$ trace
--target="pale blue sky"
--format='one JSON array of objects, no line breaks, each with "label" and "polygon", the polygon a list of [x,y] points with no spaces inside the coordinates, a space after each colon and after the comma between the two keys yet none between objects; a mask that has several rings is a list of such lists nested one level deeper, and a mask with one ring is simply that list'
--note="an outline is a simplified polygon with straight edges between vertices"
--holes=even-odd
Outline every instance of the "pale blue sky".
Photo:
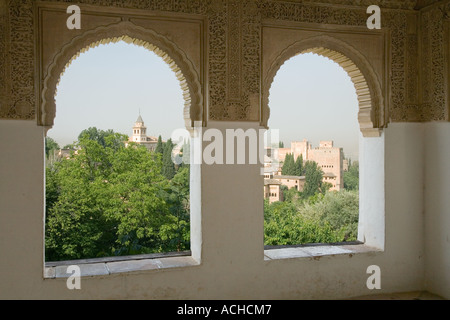
[{"label": "pale blue sky", "polygon": [[[131,136],[133,125],[139,114],[139,109],[147,127],[148,135],[162,135],[164,139],[168,139],[174,129],[184,128],[182,91],[174,74],[159,56],[141,47],[120,42],[90,49],[73,61],[61,78],[56,97],[57,110],[54,127],[47,133],[62,146],[73,142],[82,130],[94,126],[102,130],[111,129]],[[344,148],[345,155],[356,159],[358,155],[358,142],[359,132],[357,118],[357,100],[355,90],[350,79],[343,69],[335,63],[325,58],[311,54],[303,54],[290,59],[281,68],[276,76],[270,92],[271,117],[269,123],[270,129],[280,129],[280,138],[287,146],[291,140],[302,140],[306,138],[317,147],[319,140],[335,140],[335,146]]]},{"label": "pale blue sky", "polygon": [[109,129],[132,136],[132,127],[139,114],[139,110],[147,128],[148,135],[161,135],[166,139],[170,138],[172,131],[177,128],[184,128],[183,112],[184,102],[180,85],[174,74],[163,60],[152,52],[139,46],[119,42],[114,44],[103,45],[89,50],[73,61],[61,78],[56,97],[56,115],[54,127],[49,131],[48,135],[53,138],[62,146],[75,141],[81,131],[89,127],[96,127],[104,130]]},{"label": "pale blue sky", "polygon": [[336,63],[324,57],[309,53],[295,56],[283,64],[274,79],[270,92],[269,105],[271,110],[269,124],[270,128],[280,128],[280,139],[288,147],[290,141],[306,139],[313,143],[313,147],[317,147],[320,140],[333,140],[336,147],[343,147],[345,156],[357,160],[359,139],[359,126],[357,117],[358,109],[358,103],[355,88],[348,74]]}]

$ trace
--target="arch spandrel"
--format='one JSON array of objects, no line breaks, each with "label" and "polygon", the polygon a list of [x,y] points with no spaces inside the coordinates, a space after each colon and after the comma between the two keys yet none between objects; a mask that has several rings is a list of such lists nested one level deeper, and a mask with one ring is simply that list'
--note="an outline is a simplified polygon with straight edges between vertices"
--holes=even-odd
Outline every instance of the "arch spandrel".
[{"label": "arch spandrel", "polygon": [[285,62],[294,56],[305,53],[313,53],[327,58],[339,64],[347,73],[350,77],[355,87],[359,106],[358,117],[361,133],[366,137],[380,136],[382,129],[386,126],[385,117],[385,108],[383,95],[381,85],[379,80],[371,65],[363,55],[351,46],[343,41],[329,36],[322,35],[298,41],[284,49],[280,53],[272,62],[267,72],[264,76],[262,95],[262,112],[261,125],[267,127],[270,114],[269,101],[270,89],[274,79],[278,71]]},{"label": "arch spandrel", "polygon": [[101,44],[113,43],[123,41],[142,46],[158,55],[167,63],[179,81],[185,103],[183,113],[186,127],[190,130],[194,127],[194,123],[203,122],[203,98],[199,74],[192,63],[180,48],[166,37],[150,29],[145,29],[127,21],[111,25],[99,27],[85,32],[77,37],[73,38],[71,42],[62,47],[60,51],[55,55],[52,62],[44,73],[44,77],[38,114],[38,125],[44,126],[48,128],[52,128],[56,114],[55,96],[59,81],[66,68],[82,53]]}]

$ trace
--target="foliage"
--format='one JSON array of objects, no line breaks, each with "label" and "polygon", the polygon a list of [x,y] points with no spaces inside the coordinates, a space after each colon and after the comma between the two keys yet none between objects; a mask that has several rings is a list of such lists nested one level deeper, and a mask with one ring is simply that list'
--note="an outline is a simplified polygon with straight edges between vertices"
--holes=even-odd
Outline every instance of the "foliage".
[{"label": "foliage", "polygon": [[155,151],[156,153],[160,153],[162,156],[164,149],[164,148],[161,135],[158,138],[157,145],[155,149]]},{"label": "foliage", "polygon": [[317,193],[324,192],[322,189],[323,177],[323,173],[321,169],[316,162],[312,161],[306,161],[304,168],[305,174],[305,183],[303,191],[303,197],[306,198],[313,196]]},{"label": "foliage", "polygon": [[82,139],[86,139],[90,140],[95,141],[101,146],[105,147],[106,145],[106,141],[105,139],[114,135],[114,134],[113,130],[105,130],[107,131],[97,129],[96,127],[91,127],[89,128],[84,130],[79,134],[78,139],[80,142]]},{"label": "foliage", "polygon": [[288,153],[285,158],[282,169],[282,175],[291,176],[301,176],[304,174],[303,163],[303,159],[301,154],[294,162],[294,155],[290,153]]},{"label": "foliage", "polygon": [[276,202],[272,204],[266,203],[264,215],[265,241],[265,245],[291,245],[313,243],[327,243],[340,241],[338,237],[330,225],[323,223],[319,223],[318,221],[301,215],[293,202]]},{"label": "foliage", "polygon": [[[46,169],[46,261],[66,260],[107,256],[188,250],[190,237],[189,208],[189,165],[174,166],[171,155],[174,146],[171,140],[161,144],[162,152],[150,152],[143,146],[132,143],[125,148],[126,135],[89,128],[81,133],[78,141],[74,143],[75,152],[67,159],[62,159]],[[289,245],[311,243],[326,243],[355,240],[357,236],[358,212],[358,193],[357,189],[358,163],[352,163],[345,179],[347,189],[339,192],[328,192],[329,185],[322,183],[322,169],[313,161],[304,162],[300,155],[294,163],[294,155],[287,155],[285,165],[289,175],[298,175],[299,171],[305,175],[305,189],[301,192],[294,189],[283,188],[284,202],[270,203],[266,200],[264,208],[265,245]],[[184,144],[182,151],[188,155],[189,145]]]},{"label": "foliage", "polygon": [[293,173],[294,176],[302,176],[304,174],[303,169],[303,158],[301,154],[297,157],[294,168]]},{"label": "foliage", "polygon": [[52,152],[55,150],[59,150],[60,148],[60,147],[56,141],[52,138],[50,137],[46,137],[45,140],[45,147],[46,157],[48,158],[51,152]]},{"label": "foliage", "polygon": [[343,175],[344,183],[344,188],[347,190],[359,190],[359,164],[357,161],[353,162],[354,163],[349,162],[349,167],[347,172],[344,172],[344,177]]},{"label": "foliage", "polygon": [[169,205],[169,210],[171,217],[171,224],[166,224],[161,228],[160,235],[161,239],[166,242],[167,249],[171,251],[180,251],[188,249],[190,245],[190,233],[189,214],[190,204],[189,190],[190,169],[186,165],[177,172],[171,181],[165,197],[166,201]]},{"label": "foliage", "polygon": [[271,204],[266,199],[264,207],[264,217],[265,245],[292,245],[312,243],[331,243],[356,240],[357,234],[358,214],[359,216],[358,205],[359,199],[357,191],[351,191],[329,192],[325,194],[316,194],[306,200],[299,196],[300,193],[293,189],[289,190],[290,196],[283,202],[275,202]]},{"label": "foliage", "polygon": [[174,145],[171,139],[170,139],[164,144],[164,148],[162,156],[162,173],[167,179],[171,180],[174,176],[176,172],[175,167],[175,165],[172,159],[172,154],[174,146]]},{"label": "foliage", "polygon": [[87,258],[115,255],[123,255],[181,250],[189,249],[189,177],[188,168],[181,170],[169,181],[162,173],[163,164],[160,154],[148,151],[145,147],[132,143],[125,148],[126,136],[110,131],[95,130],[91,128],[82,132],[76,145],[77,151],[68,159],[63,159],[51,168],[47,168],[46,193],[46,260],[61,260]]},{"label": "foliage", "polygon": [[338,192],[335,191],[326,193],[320,200],[313,203],[309,202],[304,203],[304,205],[301,210],[302,215],[322,222],[331,226],[341,237],[340,241],[349,241],[356,240],[357,236],[357,232],[359,212],[359,193],[355,191],[342,190]]},{"label": "foliage", "polygon": [[282,168],[282,175],[292,175],[295,165],[293,154],[289,153],[285,155],[285,157]]}]

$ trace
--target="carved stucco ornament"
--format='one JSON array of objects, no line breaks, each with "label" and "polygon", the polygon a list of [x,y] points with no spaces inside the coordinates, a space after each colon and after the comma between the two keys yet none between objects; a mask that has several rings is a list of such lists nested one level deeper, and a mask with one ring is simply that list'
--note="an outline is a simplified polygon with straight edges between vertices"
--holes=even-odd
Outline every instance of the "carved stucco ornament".
[{"label": "carved stucco ornament", "polygon": [[184,114],[185,124],[188,129],[194,128],[194,122],[202,122],[203,116],[203,97],[201,84],[199,78],[199,74],[192,63],[184,52],[174,43],[164,36],[150,29],[145,29],[128,21],[124,21],[110,25],[98,27],[87,31],[81,35],[73,38],[70,42],[64,45],[61,49],[54,57],[52,62],[44,73],[44,77],[41,95],[40,109],[38,113],[38,124],[51,129],[53,125],[56,112],[55,97],[58,84],[61,77],[65,70],[71,63],[75,59],[82,53],[101,44],[114,43],[122,40],[128,43],[132,43],[142,46],[158,55],[167,63],[178,79],[183,92],[184,102]]},{"label": "carved stucco ornament", "polygon": [[296,55],[306,53],[314,53],[326,57],[339,64],[349,75],[355,87],[359,105],[358,119],[363,136],[368,137],[375,137],[380,136],[382,128],[386,126],[385,117],[385,109],[383,96],[380,82],[370,63],[363,55],[350,45],[343,41],[327,35],[320,35],[298,41],[292,44],[286,48],[275,58],[265,76],[263,84],[262,109],[262,125],[267,127],[268,121],[270,115],[269,100],[270,89],[273,81],[278,71],[285,62]]}]

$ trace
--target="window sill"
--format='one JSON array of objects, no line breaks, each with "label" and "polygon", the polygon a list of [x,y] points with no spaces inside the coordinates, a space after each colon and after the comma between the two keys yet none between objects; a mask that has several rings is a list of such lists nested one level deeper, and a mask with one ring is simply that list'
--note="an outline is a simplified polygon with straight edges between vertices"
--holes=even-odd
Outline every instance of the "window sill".
[{"label": "window sill", "polygon": [[72,274],[67,272],[67,268],[71,265],[75,265],[80,267],[81,277],[103,276],[115,274],[146,271],[195,266],[200,265],[197,261],[191,257],[190,252],[184,252],[182,253],[140,255],[123,257],[113,257],[96,259],[74,260],[70,261],[50,262],[46,263],[44,275],[44,279],[69,278]]},{"label": "window sill", "polygon": [[362,253],[377,252],[381,252],[382,250],[372,247],[367,246],[362,243],[356,242],[352,242],[350,243],[326,244],[313,244],[294,246],[280,246],[272,247],[266,246],[264,252],[264,260],[267,261],[284,259],[301,258],[319,259],[325,256],[348,255],[351,257],[355,254]]}]

